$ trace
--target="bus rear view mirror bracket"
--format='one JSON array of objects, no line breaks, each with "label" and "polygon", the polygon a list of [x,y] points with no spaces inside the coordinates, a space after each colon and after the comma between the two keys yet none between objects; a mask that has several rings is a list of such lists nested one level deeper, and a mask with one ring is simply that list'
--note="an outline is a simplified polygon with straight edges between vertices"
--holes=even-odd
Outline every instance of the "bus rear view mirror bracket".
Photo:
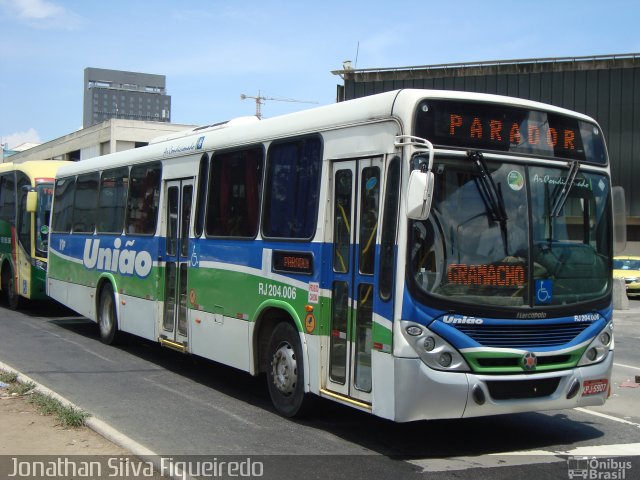
[{"label": "bus rear view mirror bracket", "polygon": [[428,219],[430,212],[433,194],[434,182],[434,175],[432,171],[413,170],[410,175],[406,203],[407,207],[406,212],[408,218],[414,220],[424,220]]},{"label": "bus rear view mirror bracket", "polygon": [[434,175],[432,171],[434,156],[434,148],[431,142],[423,138],[409,135],[401,135],[396,137],[395,142],[395,147],[402,147],[411,149],[410,152],[415,152],[410,156],[411,172],[407,191],[406,206],[406,214],[409,219],[416,220],[425,220],[429,217],[432,200],[434,184]]}]

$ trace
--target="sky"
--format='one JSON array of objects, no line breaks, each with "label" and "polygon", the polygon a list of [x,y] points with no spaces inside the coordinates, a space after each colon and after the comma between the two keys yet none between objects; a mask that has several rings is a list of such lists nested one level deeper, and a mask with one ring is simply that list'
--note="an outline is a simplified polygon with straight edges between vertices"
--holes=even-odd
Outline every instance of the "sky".
[{"label": "sky", "polygon": [[205,125],[255,113],[255,100],[239,98],[241,94],[300,100],[296,102],[267,100],[263,106],[263,117],[271,117],[334,102],[341,78],[330,72],[341,69],[344,60],[351,60],[356,68],[382,68],[493,60],[602,55],[640,52],[638,29],[640,2],[633,0],[526,0],[420,0],[416,1],[252,0],[0,0],[0,141],[12,148],[24,142],[44,143],[82,128],[84,68],[92,67],[166,75],[167,92],[172,98],[172,123]]}]

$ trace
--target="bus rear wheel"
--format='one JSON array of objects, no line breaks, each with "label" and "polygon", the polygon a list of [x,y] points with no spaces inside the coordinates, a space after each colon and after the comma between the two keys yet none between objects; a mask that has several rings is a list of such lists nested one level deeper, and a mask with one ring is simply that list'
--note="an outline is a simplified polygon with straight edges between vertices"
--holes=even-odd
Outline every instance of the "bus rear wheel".
[{"label": "bus rear wheel", "polygon": [[4,297],[8,306],[12,310],[17,310],[19,306],[20,302],[20,297],[16,291],[15,286],[15,279],[10,267],[6,266],[2,271],[2,290],[4,294]]},{"label": "bus rear wheel", "polygon": [[281,322],[274,329],[271,336],[268,349],[267,381],[269,393],[273,404],[277,412],[283,416],[288,417],[302,416],[305,412],[304,406],[308,405],[308,398],[304,391],[305,379],[302,350],[299,335],[296,329],[289,322]]},{"label": "bus rear wheel", "polygon": [[113,344],[116,340],[117,328],[117,317],[113,292],[111,286],[107,285],[101,289],[98,308],[98,323],[100,336],[100,340],[107,345]]}]

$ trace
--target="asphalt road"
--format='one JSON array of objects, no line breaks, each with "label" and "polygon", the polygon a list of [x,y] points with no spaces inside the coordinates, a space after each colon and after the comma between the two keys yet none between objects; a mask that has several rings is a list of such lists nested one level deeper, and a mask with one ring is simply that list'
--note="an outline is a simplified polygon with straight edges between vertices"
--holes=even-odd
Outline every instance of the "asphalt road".
[{"label": "asphalt road", "polygon": [[[640,456],[640,438],[640,388],[632,388],[640,369],[640,301],[631,301],[631,310],[616,312],[614,394],[604,407],[459,420],[397,424],[320,399],[311,417],[303,421],[282,419],[272,411],[264,381],[234,369],[160,348],[155,344],[133,338],[117,348],[100,344],[96,325],[51,304],[31,305],[20,313],[0,308],[0,361],[10,365],[73,402],[152,451],[164,456],[203,455],[250,457],[264,462],[265,478],[479,478],[568,478],[567,457],[597,456],[608,459],[621,454],[628,462],[624,479],[640,478]],[[601,472],[618,464],[601,465]]]}]

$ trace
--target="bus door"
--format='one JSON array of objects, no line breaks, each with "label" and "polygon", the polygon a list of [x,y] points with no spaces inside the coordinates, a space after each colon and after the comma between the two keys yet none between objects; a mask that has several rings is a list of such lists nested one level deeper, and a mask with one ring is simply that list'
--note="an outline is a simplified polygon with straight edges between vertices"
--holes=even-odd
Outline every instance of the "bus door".
[{"label": "bus door", "polygon": [[189,338],[187,315],[188,277],[188,268],[190,259],[189,244],[189,236],[192,213],[193,194],[194,186],[193,179],[165,181],[166,212],[166,245],[165,249],[166,261],[164,280],[164,309],[162,323],[162,339],[169,342],[163,342],[168,346],[187,351]]},{"label": "bus door", "polygon": [[371,356],[374,294],[377,290],[374,277],[376,242],[380,204],[380,183],[382,168],[382,158],[338,161],[332,164],[332,200],[331,204],[332,238],[331,294],[332,302],[330,326],[329,365],[325,370],[327,374],[325,385],[328,390],[365,402],[371,403],[372,381]]}]

